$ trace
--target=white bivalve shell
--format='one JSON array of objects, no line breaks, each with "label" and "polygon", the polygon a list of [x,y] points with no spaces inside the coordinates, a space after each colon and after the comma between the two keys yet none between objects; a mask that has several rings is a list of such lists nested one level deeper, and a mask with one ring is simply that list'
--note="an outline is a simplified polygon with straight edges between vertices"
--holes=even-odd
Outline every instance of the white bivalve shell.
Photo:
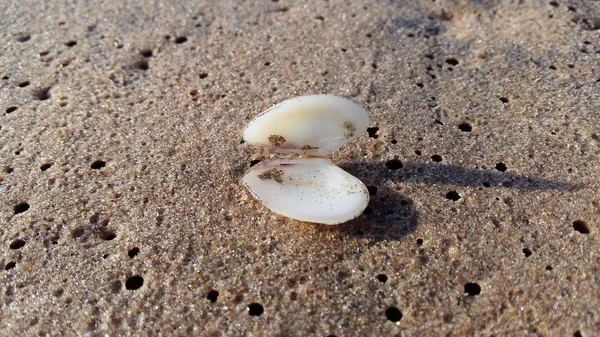
[{"label": "white bivalve shell", "polygon": [[251,122],[244,133],[244,139],[247,143],[264,149],[271,153],[298,153],[315,156],[322,156],[338,149],[350,141],[355,139],[365,132],[369,124],[369,118],[367,113],[363,108],[349,100],[338,97],[323,95],[297,97],[284,101],[268,109]]},{"label": "white bivalve shell", "polygon": [[243,181],[246,186],[257,199],[274,213],[298,220],[308,222],[335,225],[351,220],[360,215],[367,206],[369,201],[369,194],[367,188],[360,180],[333,164],[329,160],[320,158],[302,158],[300,159],[279,159],[262,162],[256,165],[244,176]]}]

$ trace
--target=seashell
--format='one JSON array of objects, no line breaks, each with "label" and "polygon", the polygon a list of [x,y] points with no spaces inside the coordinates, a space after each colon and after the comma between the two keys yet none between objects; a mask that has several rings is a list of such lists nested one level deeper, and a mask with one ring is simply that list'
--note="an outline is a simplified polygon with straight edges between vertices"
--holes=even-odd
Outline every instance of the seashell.
[{"label": "seashell", "polygon": [[250,169],[243,179],[244,184],[254,196],[265,206],[275,213],[281,215],[301,221],[331,225],[338,224],[351,220],[360,215],[368,204],[369,200],[368,190],[362,181],[323,158],[302,158],[298,159],[278,159],[261,162]]},{"label": "seashell", "polygon": [[266,150],[271,153],[298,153],[311,156],[322,156],[337,150],[347,143],[357,138],[366,131],[369,123],[369,116],[363,108],[351,101],[343,98],[325,95],[316,95],[297,97],[281,102],[262,113],[249,124],[244,133],[244,140],[248,143]]}]

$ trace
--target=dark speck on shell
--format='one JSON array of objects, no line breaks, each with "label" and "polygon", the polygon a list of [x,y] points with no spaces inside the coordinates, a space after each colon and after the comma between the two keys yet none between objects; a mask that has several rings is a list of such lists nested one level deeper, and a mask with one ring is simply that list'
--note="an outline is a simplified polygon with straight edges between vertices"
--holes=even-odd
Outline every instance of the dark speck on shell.
[{"label": "dark speck on shell", "polygon": [[280,147],[282,144],[286,142],[286,140],[283,136],[279,135],[270,135],[268,138],[269,142],[274,146],[276,147]]},{"label": "dark speck on shell", "polygon": [[262,180],[267,180],[272,179],[279,183],[283,183],[283,176],[284,172],[281,170],[274,168],[269,170],[265,171],[258,175],[258,177]]},{"label": "dark speck on shell", "polygon": [[354,123],[347,121],[348,122],[344,122],[343,127],[348,131],[344,134],[346,138],[350,138],[354,136],[354,132],[356,131],[356,127],[354,124]]}]

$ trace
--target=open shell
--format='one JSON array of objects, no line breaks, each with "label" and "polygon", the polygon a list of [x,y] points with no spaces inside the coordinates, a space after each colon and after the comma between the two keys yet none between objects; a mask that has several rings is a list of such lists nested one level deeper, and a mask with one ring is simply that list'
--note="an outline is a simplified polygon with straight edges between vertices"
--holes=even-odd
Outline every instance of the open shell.
[{"label": "open shell", "polygon": [[329,160],[320,158],[307,158],[305,159],[283,159],[266,161],[252,167],[243,179],[244,184],[261,203],[275,213],[301,221],[333,225],[348,221],[360,215],[369,203],[369,194],[365,185],[357,178],[331,163]]},{"label": "open shell", "polygon": [[244,139],[247,143],[264,149],[272,153],[299,153],[314,156],[322,156],[338,149],[350,141],[355,139],[365,132],[369,124],[369,118],[367,113],[363,108],[349,100],[338,97],[323,95],[297,97],[285,101],[268,109],[251,122],[244,133]]}]

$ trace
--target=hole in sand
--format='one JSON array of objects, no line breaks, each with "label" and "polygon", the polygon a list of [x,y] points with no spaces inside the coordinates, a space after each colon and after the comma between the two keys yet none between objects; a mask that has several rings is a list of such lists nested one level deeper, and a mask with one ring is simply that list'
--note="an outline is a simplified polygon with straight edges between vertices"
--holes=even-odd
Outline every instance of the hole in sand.
[{"label": "hole in sand", "polygon": [[403,167],[403,163],[399,160],[397,159],[394,159],[387,161],[385,164],[388,169],[393,170],[397,170],[402,168]]},{"label": "hole in sand", "polygon": [[149,63],[145,60],[139,60],[135,62],[134,61],[133,66],[132,64],[133,68],[145,71],[149,69]]},{"label": "hole in sand", "polygon": [[481,290],[481,287],[476,283],[466,283],[464,286],[464,292],[469,295],[471,296],[475,296],[480,294]]},{"label": "hole in sand", "polygon": [[370,138],[372,138],[377,139],[378,137],[377,133],[379,129],[378,127],[371,127],[367,128],[367,130],[368,133]]},{"label": "hole in sand", "polygon": [[138,247],[133,247],[128,250],[128,256],[131,258],[133,258],[139,254],[140,250]]},{"label": "hole in sand", "polygon": [[392,306],[393,307],[389,307],[385,312],[386,317],[389,321],[394,322],[398,322],[401,320],[402,316],[402,315],[401,311],[397,308]]},{"label": "hole in sand", "polygon": [[117,236],[118,235],[114,232],[110,230],[104,229],[99,234],[100,238],[105,241],[110,241],[116,238]]},{"label": "hole in sand", "polygon": [[21,239],[15,239],[10,245],[10,249],[12,249],[14,250],[22,248],[25,244],[25,241]]},{"label": "hole in sand", "polygon": [[153,51],[150,49],[143,49],[140,51],[140,55],[142,55],[144,57],[148,58],[153,56]]},{"label": "hole in sand", "polygon": [[18,42],[22,42],[20,43],[26,42],[30,40],[30,35],[28,34],[18,34],[15,39]]},{"label": "hole in sand", "polygon": [[248,305],[248,311],[249,315],[254,316],[259,316],[263,314],[264,310],[263,306],[261,304],[257,303],[252,303]]},{"label": "hole in sand", "polygon": [[100,169],[106,166],[106,162],[101,160],[97,160],[92,163],[90,167],[93,169]]},{"label": "hole in sand", "polygon": [[18,214],[22,213],[26,211],[30,208],[30,205],[28,203],[24,202],[22,203],[20,203],[14,206],[14,214]]},{"label": "hole in sand", "polygon": [[455,66],[459,64],[459,61],[455,58],[449,58],[445,60],[446,63],[451,65]]},{"label": "hole in sand", "polygon": [[175,43],[178,44],[182,44],[188,41],[187,37],[183,36],[179,37],[178,36],[175,40]]},{"label": "hole in sand", "polygon": [[206,298],[211,302],[214,303],[216,302],[219,295],[219,293],[217,290],[211,289],[207,294]]},{"label": "hole in sand", "polygon": [[458,192],[455,191],[451,191],[446,194],[446,198],[453,201],[457,201],[461,198]]},{"label": "hole in sand", "polygon": [[51,87],[41,87],[43,88],[38,88],[32,91],[32,95],[35,100],[41,100],[39,101],[47,100],[51,97],[50,92]]},{"label": "hole in sand", "polygon": [[144,280],[141,276],[137,275],[136,275],[127,279],[125,285],[127,290],[134,290],[138,289],[143,286]]},{"label": "hole in sand", "polygon": [[578,232],[584,234],[589,234],[590,232],[590,230],[586,222],[582,220],[577,220],[573,222],[573,229]]},{"label": "hole in sand", "polygon": [[459,129],[464,132],[470,132],[472,131],[472,127],[469,123],[465,122],[461,123],[458,126]]}]

